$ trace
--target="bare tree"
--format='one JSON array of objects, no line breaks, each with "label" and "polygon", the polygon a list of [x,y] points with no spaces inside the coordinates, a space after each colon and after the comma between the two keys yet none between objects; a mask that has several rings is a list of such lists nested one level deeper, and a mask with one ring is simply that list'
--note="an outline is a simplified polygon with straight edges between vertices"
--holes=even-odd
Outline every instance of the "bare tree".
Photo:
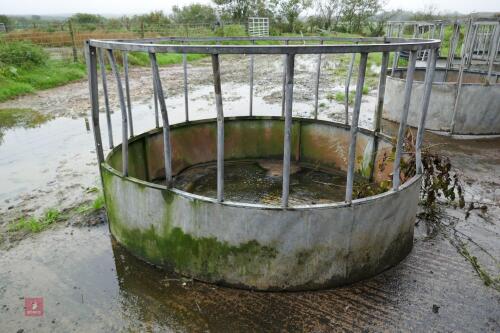
[{"label": "bare tree", "polygon": [[362,32],[362,28],[368,23],[368,19],[375,15],[381,8],[381,0],[342,0],[343,7],[342,10],[342,20],[346,23],[349,32],[355,32],[359,33]]},{"label": "bare tree", "polygon": [[342,0],[315,0],[315,7],[318,18],[319,18],[323,28],[327,30],[330,30],[333,24],[334,28],[335,28],[342,12]]},{"label": "bare tree", "polygon": [[301,12],[311,7],[312,3],[312,0],[270,0],[270,7],[275,15],[280,19],[286,21],[288,25],[288,30],[293,32],[295,31],[296,23]]}]

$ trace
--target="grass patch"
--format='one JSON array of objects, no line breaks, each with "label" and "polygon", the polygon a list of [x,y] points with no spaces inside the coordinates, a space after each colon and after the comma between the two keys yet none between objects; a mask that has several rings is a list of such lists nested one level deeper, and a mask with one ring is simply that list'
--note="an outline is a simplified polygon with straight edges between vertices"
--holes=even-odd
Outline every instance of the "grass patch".
[{"label": "grass patch", "polygon": [[58,60],[49,60],[44,64],[32,67],[16,67],[12,66],[0,68],[0,102],[17,96],[34,92],[38,90],[47,89],[66,84],[73,81],[83,79],[86,74],[85,64],[79,63],[75,63]]},{"label": "grass patch", "polygon": [[101,193],[91,204],[86,204],[81,206],[76,209],[77,213],[84,214],[96,211],[104,207],[105,203],[104,201],[104,197]]},{"label": "grass patch", "polygon": [[[332,101],[333,100],[339,103],[344,104],[345,102],[346,96],[344,92],[338,92],[334,94],[329,94],[326,96],[328,100]],[[349,105],[351,105],[354,103],[355,95],[355,91],[353,90],[351,90],[348,98]]]},{"label": "grass patch", "polygon": [[48,60],[49,56],[41,47],[28,42],[8,42],[0,41],[0,102],[21,95],[33,92],[37,90],[46,89],[65,84],[72,81],[81,79],[85,77],[86,73],[85,65],[81,63],[74,63],[62,60]]},{"label": "grass patch", "polygon": [[[157,61],[159,66],[169,65],[182,63],[182,54],[164,53],[162,54],[157,54]],[[149,54],[142,52],[131,52],[128,56],[129,64],[137,66],[150,66]],[[201,59],[209,56],[205,54],[187,54],[187,61],[193,61]]]},{"label": "grass patch", "polygon": [[37,233],[45,229],[54,223],[61,219],[61,212],[56,209],[50,209],[45,212],[43,216],[39,218],[32,217],[28,218],[22,218],[17,221],[9,226],[9,231],[20,231],[22,230],[33,233]]},{"label": "grass patch", "polygon": [[[101,193],[90,203],[83,204],[78,206],[62,210],[55,208],[51,208],[46,210],[41,217],[29,216],[24,216],[5,225],[5,229],[8,233],[4,233],[6,237],[12,240],[19,240],[30,233],[38,233],[45,230],[54,224],[68,221],[72,221],[72,225],[78,225],[91,226],[96,225],[105,221],[102,210],[105,206],[104,197]],[[97,191],[97,188],[89,188],[88,193],[93,193]],[[0,237],[3,237],[0,232]],[[4,229],[2,227],[0,231]]]}]

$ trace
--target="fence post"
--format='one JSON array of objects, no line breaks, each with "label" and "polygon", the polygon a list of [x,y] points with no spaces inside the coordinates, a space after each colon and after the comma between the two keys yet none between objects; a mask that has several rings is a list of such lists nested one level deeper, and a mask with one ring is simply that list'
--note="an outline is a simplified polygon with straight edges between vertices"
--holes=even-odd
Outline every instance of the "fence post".
[{"label": "fence post", "polygon": [[69,18],[68,23],[70,36],[71,38],[72,46],[73,60],[75,63],[78,62],[77,50],[76,45],[75,37],[73,27],[71,18],[70,20]]},{"label": "fence post", "polygon": [[140,22],[140,37],[143,38],[144,38],[145,34],[144,36],[144,22],[142,19]]}]

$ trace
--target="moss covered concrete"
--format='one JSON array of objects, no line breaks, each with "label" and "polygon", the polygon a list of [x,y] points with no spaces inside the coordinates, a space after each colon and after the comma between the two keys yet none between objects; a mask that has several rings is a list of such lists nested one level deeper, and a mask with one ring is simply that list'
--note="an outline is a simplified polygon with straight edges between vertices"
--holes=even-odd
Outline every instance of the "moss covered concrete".
[{"label": "moss covered concrete", "polygon": [[[105,165],[102,169],[105,197],[111,232],[119,242],[138,257],[151,263],[170,268],[179,273],[205,281],[265,290],[293,290],[314,289],[342,285],[377,273],[402,259],[411,248],[412,233],[403,227],[413,228],[418,192],[418,184],[411,185],[412,189],[388,194],[383,197],[345,207],[343,205],[313,209],[286,209],[254,207],[237,207],[230,203],[218,203],[165,189],[160,186],[135,179],[124,178]],[[256,154],[265,158],[277,152],[281,158],[283,142],[283,121],[278,119],[226,121],[226,156],[235,159]],[[318,126],[296,121],[293,128],[292,141],[294,152],[304,159],[318,162],[319,166],[345,164],[347,149],[346,129],[325,124]],[[215,139],[215,122],[193,124],[191,134],[188,126],[173,127],[172,137],[180,140],[183,149],[189,150],[191,160],[212,158]],[[162,151],[161,133],[139,139],[131,144],[131,153],[138,155],[132,162],[142,163],[145,169],[152,166],[144,163],[144,146],[149,159],[160,159],[157,169],[162,165],[162,155],[156,154]],[[357,166],[366,174],[371,166],[366,160],[371,157],[367,134],[357,144]],[[182,136],[195,138],[189,145],[181,140]],[[121,152],[117,148],[110,159],[115,159]],[[193,148],[202,150],[198,156]],[[206,138],[214,138],[211,144]],[[205,143],[196,147],[198,141]],[[136,168],[135,174],[143,172]],[[115,162],[120,164],[121,157]],[[299,152],[299,144],[303,145]]]},{"label": "moss covered concrete", "polygon": [[[119,242],[135,255],[151,263],[170,268],[182,274],[194,276],[202,280],[217,282],[223,280],[224,276],[235,274],[243,276],[249,280],[258,279],[269,266],[270,262],[276,257],[278,252],[274,247],[261,245],[255,239],[236,245],[210,237],[196,237],[183,231],[181,227],[175,226],[171,212],[174,205],[176,195],[168,190],[160,190],[166,206],[158,208],[166,211],[160,223],[161,227],[156,229],[153,223],[146,229],[128,227],[127,222],[122,219],[124,207],[117,202],[116,188],[112,182],[117,181],[126,181],[103,167],[103,177],[106,206],[111,232]],[[192,210],[202,209],[198,201],[191,201]],[[135,183],[132,186],[142,189],[141,184]]]}]

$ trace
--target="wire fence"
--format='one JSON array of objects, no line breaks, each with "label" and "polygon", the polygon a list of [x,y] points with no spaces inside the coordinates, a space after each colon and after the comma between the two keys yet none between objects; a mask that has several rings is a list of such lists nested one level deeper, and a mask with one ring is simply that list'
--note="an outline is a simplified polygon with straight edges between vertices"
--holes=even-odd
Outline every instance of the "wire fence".
[{"label": "wire fence", "polygon": [[89,39],[123,39],[154,38],[166,36],[182,37],[239,36],[247,36],[247,26],[239,23],[205,24],[146,24],[142,22],[132,25],[121,24],[117,25],[103,24],[76,24],[70,21],[65,22],[6,26],[4,32],[0,32],[0,41],[6,42],[27,41],[45,48],[54,59],[72,58],[74,62],[83,60],[83,46],[85,41]]}]

